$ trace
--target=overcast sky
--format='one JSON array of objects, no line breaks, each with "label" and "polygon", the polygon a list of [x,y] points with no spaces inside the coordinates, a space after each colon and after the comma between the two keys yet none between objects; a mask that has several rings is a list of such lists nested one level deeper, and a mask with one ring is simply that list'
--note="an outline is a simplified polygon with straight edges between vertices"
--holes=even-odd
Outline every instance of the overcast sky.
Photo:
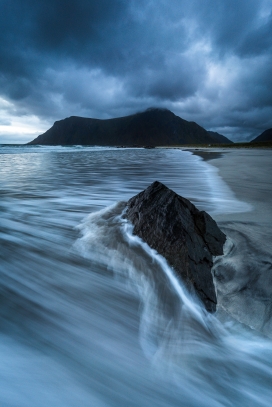
[{"label": "overcast sky", "polygon": [[272,0],[8,0],[0,0],[0,30],[1,34],[0,51],[0,143],[21,143],[29,141],[52,126],[55,121],[73,115],[100,118],[109,118],[127,115],[151,107],[165,107],[186,120],[195,121],[208,130],[217,131],[234,140],[251,139],[272,126]]}]

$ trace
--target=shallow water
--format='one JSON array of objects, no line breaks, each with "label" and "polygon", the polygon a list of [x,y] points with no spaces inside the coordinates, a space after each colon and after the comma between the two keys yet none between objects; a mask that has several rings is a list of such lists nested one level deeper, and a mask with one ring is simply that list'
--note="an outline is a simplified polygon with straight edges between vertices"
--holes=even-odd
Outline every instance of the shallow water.
[{"label": "shallow water", "polygon": [[72,406],[187,406],[271,406],[272,353],[270,340],[221,313],[211,316],[186,291],[163,259],[132,235],[132,228],[120,217],[126,200],[148,186],[153,180],[159,180],[214,216],[224,213],[240,213],[251,210],[250,205],[238,200],[219,176],[216,169],[190,153],[177,150],[160,150],[65,147],[28,147],[5,146],[0,149],[1,220],[0,231],[0,353],[2,362],[0,368],[0,405],[9,407]]}]

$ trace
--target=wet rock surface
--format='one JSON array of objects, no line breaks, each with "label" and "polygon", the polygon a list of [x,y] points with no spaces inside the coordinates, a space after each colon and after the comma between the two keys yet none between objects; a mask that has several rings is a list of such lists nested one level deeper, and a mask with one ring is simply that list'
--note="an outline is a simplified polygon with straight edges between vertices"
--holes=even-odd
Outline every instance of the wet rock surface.
[{"label": "wet rock surface", "polygon": [[146,189],[129,200],[127,204],[127,209],[124,216],[134,225],[134,234],[140,237],[151,247],[164,257],[182,279],[189,290],[195,292],[201,300],[209,312],[215,312],[217,300],[211,270],[213,263],[213,256],[222,255],[226,236],[218,227],[215,221],[205,211],[200,211],[188,200],[178,195],[160,182],[156,181]]}]

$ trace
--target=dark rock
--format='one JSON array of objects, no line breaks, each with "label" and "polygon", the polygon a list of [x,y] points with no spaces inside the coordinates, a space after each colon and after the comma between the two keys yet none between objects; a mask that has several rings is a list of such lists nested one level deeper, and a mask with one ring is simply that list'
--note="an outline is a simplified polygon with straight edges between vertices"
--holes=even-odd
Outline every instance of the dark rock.
[{"label": "dark rock", "polygon": [[211,270],[213,263],[213,256],[223,255],[223,247],[226,237],[223,232],[221,232],[216,223],[206,212],[200,211],[188,200],[178,195],[161,183],[156,181],[145,190],[129,200],[127,204],[127,209],[124,216],[134,225],[134,233],[140,237],[152,248],[165,257],[168,262],[181,277],[189,290],[195,290],[209,312],[214,312],[216,309],[216,295]]}]

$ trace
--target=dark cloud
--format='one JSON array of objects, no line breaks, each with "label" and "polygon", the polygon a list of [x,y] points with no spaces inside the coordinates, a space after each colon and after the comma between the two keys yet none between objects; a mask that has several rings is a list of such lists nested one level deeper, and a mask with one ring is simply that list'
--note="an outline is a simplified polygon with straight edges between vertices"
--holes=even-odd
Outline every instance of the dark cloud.
[{"label": "dark cloud", "polygon": [[255,24],[249,32],[244,36],[237,49],[238,53],[242,56],[250,57],[251,56],[256,56],[264,54],[268,54],[269,50],[271,53],[272,45],[272,13],[269,13],[269,15],[263,17],[259,24]]},{"label": "dark cloud", "polygon": [[225,129],[228,136],[234,139],[254,137],[271,124],[271,87],[272,5],[270,0],[190,0],[174,0],[170,2],[165,0],[35,0],[0,0],[1,11],[0,16],[1,41],[0,46],[0,98],[10,104],[8,109],[1,107],[3,120],[12,123],[11,117],[20,117],[28,121],[28,117],[37,116],[43,124],[71,115],[95,116],[102,118],[128,114],[155,105],[169,108],[185,119],[195,121],[207,128],[217,131]]}]

